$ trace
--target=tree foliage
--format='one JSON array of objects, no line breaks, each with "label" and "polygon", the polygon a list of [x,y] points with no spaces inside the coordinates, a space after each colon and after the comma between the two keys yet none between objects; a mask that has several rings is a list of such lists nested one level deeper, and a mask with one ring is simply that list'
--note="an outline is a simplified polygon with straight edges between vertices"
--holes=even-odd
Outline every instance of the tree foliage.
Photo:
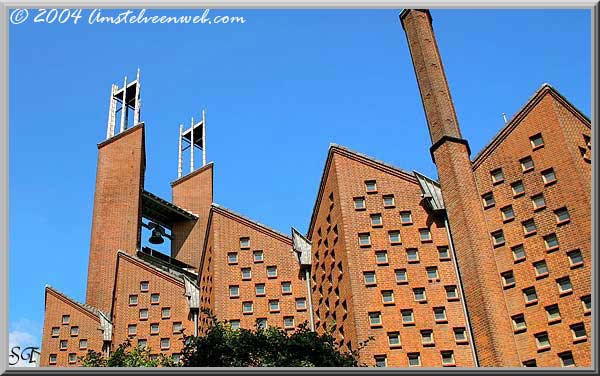
[{"label": "tree foliage", "polygon": [[155,357],[151,356],[151,349],[139,346],[133,347],[128,339],[127,341],[119,345],[116,350],[112,352],[107,359],[104,354],[91,350],[85,356],[80,358],[81,363],[83,367],[171,367],[179,365],[173,358],[164,354],[160,354]]}]

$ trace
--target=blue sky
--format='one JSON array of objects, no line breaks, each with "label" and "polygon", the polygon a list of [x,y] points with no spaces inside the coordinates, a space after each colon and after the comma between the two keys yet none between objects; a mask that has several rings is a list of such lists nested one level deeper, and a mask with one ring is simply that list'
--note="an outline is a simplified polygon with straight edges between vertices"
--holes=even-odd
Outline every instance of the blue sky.
[{"label": "blue sky", "polygon": [[[398,10],[212,10],[210,15],[244,16],[246,23],[231,25],[90,25],[81,20],[78,25],[25,23],[10,26],[9,47],[10,80],[9,197],[10,254],[9,316],[11,332],[30,333],[29,342],[39,341],[43,320],[45,284],[49,284],[80,301],[84,302],[98,143],[105,138],[110,84],[122,84],[124,74],[132,78],[139,65],[142,76],[142,119],[146,124],[146,189],[168,200],[171,196],[169,183],[176,178],[178,124],[200,116],[202,108],[207,108],[207,160],[215,162],[215,202],[288,234],[290,225],[306,231],[330,142],[340,144],[397,166],[437,177],[429,153],[430,140],[404,32],[398,20]],[[591,98],[590,11],[582,10],[433,10],[433,23],[462,131],[475,155],[503,125],[502,112],[510,118],[545,81],[551,84],[590,117]],[[153,10],[146,15],[200,15],[202,10]],[[103,11],[114,16],[119,11]]]}]

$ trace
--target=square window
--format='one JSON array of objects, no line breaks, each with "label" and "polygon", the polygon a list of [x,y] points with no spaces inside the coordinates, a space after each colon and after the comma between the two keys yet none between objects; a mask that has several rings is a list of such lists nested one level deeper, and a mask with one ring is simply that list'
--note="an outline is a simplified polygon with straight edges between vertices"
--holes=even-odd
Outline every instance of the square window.
[{"label": "square window", "polygon": [[435,280],[439,279],[439,277],[438,268],[434,266],[432,267],[427,267],[426,270],[427,276],[429,280]]},{"label": "square window", "polygon": [[515,214],[512,205],[508,205],[500,209],[501,211],[503,221],[506,222],[511,220],[515,218]]},{"label": "square window", "polygon": [[255,288],[256,296],[263,296],[267,293],[266,292],[265,284],[255,284]]},{"label": "square window", "polygon": [[242,268],[241,270],[242,280],[250,280],[252,275],[251,268]]},{"label": "square window", "polygon": [[139,312],[139,318],[140,320],[144,320],[148,319],[148,309],[140,309]]},{"label": "square window", "polygon": [[541,278],[539,277],[547,276],[549,272],[548,266],[544,260],[539,261],[533,263],[533,264],[535,271],[536,277]]},{"label": "square window", "polygon": [[556,280],[559,292],[560,294],[568,293],[572,291],[572,285],[570,280],[569,277],[564,277]]},{"label": "square window", "polygon": [[522,223],[523,231],[525,236],[531,235],[537,232],[537,227],[535,223],[534,219],[530,219],[523,222]]},{"label": "square window", "polygon": [[531,198],[534,210],[539,210],[546,207],[546,203],[543,194],[540,193],[540,194],[533,196]]},{"label": "square window", "polygon": [[561,317],[559,308],[558,304],[555,304],[545,307],[545,309],[547,316],[549,322],[555,322],[560,321]]},{"label": "square window", "polygon": [[440,246],[442,247],[437,247],[439,259],[442,260],[448,260],[450,259],[449,250],[447,246]]},{"label": "square window", "polygon": [[370,237],[370,233],[360,233],[359,235],[358,233],[359,241],[359,245],[362,246],[370,246],[371,242]]},{"label": "square window", "polygon": [[138,339],[138,342],[137,343],[138,347],[142,348],[142,349],[147,347],[147,340],[145,339]]},{"label": "square window", "polygon": [[258,318],[256,321],[257,329],[266,329],[267,327],[267,319],[265,318]]},{"label": "square window", "polygon": [[370,285],[376,284],[376,275],[374,271],[365,271],[363,273],[365,284]]},{"label": "square window", "polygon": [[245,301],[247,302],[243,302],[242,306],[243,310],[243,313],[252,313],[253,311],[253,303],[249,301]]},{"label": "square window", "polygon": [[490,192],[483,195],[482,196],[482,197],[484,208],[489,208],[494,206],[495,204],[495,200],[492,192]]},{"label": "square window", "polygon": [[503,182],[504,180],[504,176],[503,172],[501,168],[499,168],[492,171],[491,172],[492,182],[493,184],[497,184]]},{"label": "square window", "polygon": [[62,324],[64,325],[68,325],[70,322],[70,316],[68,315],[63,315],[62,318]]},{"label": "square window", "polygon": [[270,300],[269,303],[269,309],[271,312],[280,311],[279,300]]},{"label": "square window", "polygon": [[284,317],[284,327],[287,328],[293,328],[294,326],[294,317],[292,316],[286,316],[288,317]]},{"label": "square window", "polygon": [[537,363],[535,359],[529,359],[531,360],[523,361],[522,363],[523,367],[537,367]]},{"label": "square window", "polygon": [[577,323],[570,326],[571,331],[573,336],[574,341],[579,341],[587,338],[587,334],[584,323]]},{"label": "square window", "polygon": [[426,301],[426,293],[424,288],[414,288],[413,291],[415,301],[417,301],[421,302]]},{"label": "square window", "polygon": [[434,313],[434,317],[436,322],[443,322],[447,321],[446,312],[445,308],[443,307],[436,307],[433,309]]},{"label": "square window", "polygon": [[536,303],[538,299],[536,291],[534,287],[530,287],[522,290],[524,297],[526,305]]},{"label": "square window", "polygon": [[150,326],[150,330],[151,334],[158,334],[159,330],[159,324],[157,323],[152,323]]},{"label": "square window", "polygon": [[401,345],[400,337],[399,332],[389,332],[388,335],[388,343],[390,347],[397,347]]},{"label": "square window", "polygon": [[554,183],[556,180],[556,176],[554,170],[551,168],[541,172],[543,181],[545,185],[548,185]]},{"label": "square window", "polygon": [[408,282],[407,271],[406,269],[396,269],[395,272],[395,278],[397,283],[404,283]]},{"label": "square window", "polygon": [[394,195],[392,194],[388,195],[384,195],[383,198],[383,203],[385,208],[391,208],[395,206],[395,202]]},{"label": "square window", "polygon": [[370,193],[377,192],[377,185],[375,180],[369,180],[365,181],[365,188],[367,193]]},{"label": "square window", "polygon": [[147,281],[141,281],[140,284],[140,290],[141,292],[145,292],[149,291],[149,282]]},{"label": "square window", "polygon": [[580,298],[581,300],[584,311],[584,313],[590,313],[592,308],[591,303],[591,295],[587,295]]},{"label": "square window", "polygon": [[405,310],[401,310],[402,320],[403,323],[406,324],[410,324],[414,323],[414,317],[413,310],[411,309],[403,309]]},{"label": "square window", "polygon": [[453,351],[443,351],[441,352],[442,360],[442,364],[447,366],[448,365],[454,365],[455,363]]},{"label": "square window", "polygon": [[465,342],[467,341],[466,330],[464,327],[459,327],[461,328],[455,328],[453,329],[455,341],[461,343],[461,342]]},{"label": "square window", "polygon": [[66,350],[68,346],[68,341],[66,340],[61,340],[59,344],[60,351],[61,350]]},{"label": "square window", "polygon": [[543,237],[546,249],[548,252],[559,248],[559,242],[557,237],[555,233],[554,233],[547,235]]},{"label": "square window", "polygon": [[60,328],[58,327],[52,327],[52,332],[51,336],[54,337],[58,337],[60,332]]},{"label": "square window", "polygon": [[300,311],[300,310],[304,310],[307,308],[306,303],[306,299],[304,298],[297,298],[296,301],[296,309]]},{"label": "square window", "polygon": [[543,332],[535,334],[536,345],[539,351],[540,350],[547,349],[551,346],[550,345],[549,337],[547,332]]},{"label": "square window", "polygon": [[151,294],[151,304],[158,304],[160,301],[160,294],[156,293],[152,293],[154,294]]},{"label": "square window", "polygon": [[371,326],[380,326],[382,323],[381,313],[379,312],[369,312],[369,321]]},{"label": "square window", "polygon": [[138,303],[138,296],[136,295],[129,295],[129,305],[137,305]]},{"label": "square window", "polygon": [[573,367],[575,366],[575,362],[573,357],[572,352],[568,351],[569,352],[565,352],[558,354],[558,355],[560,359],[562,367]]},{"label": "square window", "polygon": [[420,332],[423,346],[424,345],[429,345],[434,344],[433,330],[421,330]]},{"label": "square window", "polygon": [[412,224],[412,216],[411,211],[401,211],[400,213],[401,223],[404,225]]},{"label": "square window", "polygon": [[233,320],[229,320],[229,324],[231,329],[234,330],[239,330],[240,328],[240,320],[235,319]]},{"label": "square window", "polygon": [[264,255],[262,250],[256,250],[258,251],[254,251],[253,254],[254,262],[256,263],[265,261],[264,260]]},{"label": "square window", "polygon": [[239,286],[237,285],[230,285],[229,288],[229,296],[232,297],[239,297]]},{"label": "square window", "polygon": [[381,291],[382,298],[382,302],[385,304],[389,304],[394,303],[394,294],[392,290],[383,290],[385,291]]},{"label": "square window", "polygon": [[388,232],[389,240],[391,244],[400,244],[401,242],[400,231],[394,230],[395,231],[390,231]]},{"label": "square window", "polygon": [[530,142],[533,149],[537,149],[538,148],[543,147],[544,143],[541,132],[537,134],[530,137]]},{"label": "square window", "polygon": [[500,246],[505,244],[505,240],[504,235],[502,230],[497,230],[499,231],[496,231],[491,234],[494,246]]},{"label": "square window", "polygon": [[451,286],[447,286],[443,287],[445,288],[447,300],[451,301],[452,300],[458,300],[458,294],[457,287],[454,285],[449,285]]},{"label": "square window", "polygon": [[278,274],[277,273],[277,266],[268,266],[267,269],[267,277],[270,278],[276,278]]},{"label": "square window", "polygon": [[88,345],[88,343],[87,339],[80,339],[79,344],[79,349],[87,349]]},{"label": "square window", "polygon": [[292,286],[291,282],[282,282],[281,286],[282,294],[291,294],[292,292]]},{"label": "square window", "polygon": [[250,246],[250,238],[248,237],[240,237],[240,248],[244,249],[245,248],[249,248]]},{"label": "square window", "polygon": [[388,262],[387,252],[385,251],[377,251],[376,253],[375,251],[376,260],[377,264],[387,264]]},{"label": "square window", "polygon": [[409,367],[413,367],[420,366],[421,364],[420,354],[418,353],[411,353],[407,354],[408,359],[408,363]]},{"label": "square window", "polygon": [[231,252],[227,254],[228,259],[228,263],[231,264],[237,264],[238,262],[238,254],[235,252]]},{"label": "square window", "polygon": [[364,197],[356,197],[353,199],[354,203],[354,208],[357,210],[362,210],[366,209],[366,202]]},{"label": "square window", "polygon": [[68,356],[68,362],[71,364],[76,363],[77,359],[77,357],[75,353],[70,353]]},{"label": "square window", "polygon": [[133,324],[129,324],[128,327],[128,334],[129,336],[133,336],[136,335],[137,331],[137,325]]},{"label": "square window", "polygon": [[431,233],[429,229],[427,228],[421,228],[423,229],[419,229],[419,233],[421,242],[428,242],[432,241]]},{"label": "square window", "polygon": [[170,318],[171,314],[171,310],[170,307],[163,307],[161,310],[161,318],[165,319],[166,318]]},{"label": "square window", "polygon": [[566,207],[565,207],[558,209],[554,212],[556,217],[557,224],[563,224],[569,222],[570,218],[569,212],[568,211]]},{"label": "square window", "polygon": [[525,190],[523,182],[519,180],[511,184],[511,188],[513,193],[513,197],[516,197],[521,195],[525,193]]},{"label": "square window", "polygon": [[511,248],[511,253],[512,251],[514,261],[516,262],[520,261],[525,260],[526,256],[526,253],[523,245],[519,244]]},{"label": "square window", "polygon": [[387,359],[386,355],[377,355],[373,358],[375,358],[375,366],[378,367],[387,367]]},{"label": "square window", "polygon": [[567,252],[567,255],[569,259],[570,266],[573,267],[583,265],[583,257],[579,249],[578,249],[571,251]]},{"label": "square window", "polygon": [[172,328],[174,334],[179,334],[183,332],[183,327],[181,322],[174,322]]},{"label": "square window", "polygon": [[161,338],[160,343],[161,350],[162,349],[169,349],[170,347],[170,339],[168,338]]},{"label": "square window", "polygon": [[504,288],[505,287],[510,287],[514,286],[516,282],[513,271],[511,270],[501,273],[501,275]]},{"label": "square window", "polygon": [[534,169],[534,164],[533,159],[529,156],[520,160],[521,167],[523,172],[527,172],[530,171]]},{"label": "square window", "polygon": [[57,354],[50,354],[49,357],[49,363],[52,364],[56,364],[57,360]]},{"label": "square window", "polygon": [[380,213],[370,214],[371,225],[375,227],[378,226],[382,226],[382,217]]},{"label": "square window", "polygon": [[513,325],[514,330],[517,332],[524,331],[527,327],[524,315],[523,314],[519,314],[511,317]]},{"label": "square window", "polygon": [[418,262],[419,260],[419,256],[418,251],[416,248],[406,249],[407,256],[407,260],[409,263],[414,262]]}]

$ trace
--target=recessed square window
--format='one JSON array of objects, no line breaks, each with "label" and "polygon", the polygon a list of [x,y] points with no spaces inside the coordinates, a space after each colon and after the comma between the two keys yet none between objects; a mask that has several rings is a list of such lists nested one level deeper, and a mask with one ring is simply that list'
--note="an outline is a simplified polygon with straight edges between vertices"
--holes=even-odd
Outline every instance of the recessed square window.
[{"label": "recessed square window", "polygon": [[450,285],[448,286],[444,286],[446,293],[447,300],[451,301],[454,300],[458,300],[458,294],[457,287],[454,285]]},{"label": "recessed square window", "polygon": [[559,248],[559,242],[556,234],[554,232],[543,237],[547,253],[548,252],[555,250]]},{"label": "recessed square window", "polygon": [[365,181],[365,189],[367,193],[372,193],[377,192],[377,185],[375,180],[369,180]]},{"label": "recessed square window", "polygon": [[545,309],[547,316],[549,322],[552,323],[557,322],[561,320],[561,316],[558,304],[555,304],[545,307]]},{"label": "recessed square window", "polygon": [[415,301],[422,302],[426,301],[426,293],[424,288],[413,288],[413,292]]},{"label": "recessed square window", "polygon": [[52,364],[56,364],[57,362],[57,354],[50,354],[49,357],[49,363]]},{"label": "recessed square window", "polygon": [[434,314],[434,318],[436,322],[443,322],[447,321],[446,312],[446,311],[444,307],[435,307],[433,310]]},{"label": "recessed square window", "polygon": [[282,294],[291,294],[292,292],[292,286],[291,282],[287,281],[286,282],[282,282],[281,287]]},{"label": "recessed square window", "polygon": [[296,298],[295,303],[296,301],[296,309],[300,311],[300,310],[304,310],[307,308],[306,303],[306,299],[304,298]]},{"label": "recessed square window", "polygon": [[405,324],[414,324],[414,317],[413,310],[411,309],[403,309],[405,310],[401,310],[402,322]]},{"label": "recessed square window", "polygon": [[399,347],[401,344],[399,332],[389,332],[388,334],[387,332],[388,338],[388,343],[390,347]]},{"label": "recessed square window", "polygon": [[567,254],[569,261],[571,267],[575,267],[583,265],[583,257],[580,250],[578,249],[567,252]]},{"label": "recessed square window", "polygon": [[551,168],[541,172],[542,178],[545,185],[548,185],[553,183],[556,182],[556,176],[554,170]]},{"label": "recessed square window", "polygon": [[137,331],[137,325],[133,324],[129,324],[128,327],[128,334],[129,336],[133,336],[136,335]]},{"label": "recessed square window", "polygon": [[239,297],[239,286],[237,285],[230,285],[229,288],[229,297]]},{"label": "recessed square window", "polygon": [[252,275],[251,268],[242,268],[241,271],[242,280],[250,280]]},{"label": "recessed square window", "polygon": [[533,208],[535,210],[540,210],[546,207],[546,203],[543,194],[541,194],[541,193],[531,197]]},{"label": "recessed square window", "polygon": [[535,287],[530,287],[522,290],[526,305],[536,303],[538,299],[537,294]]},{"label": "recessed square window", "polygon": [[145,339],[138,339],[137,346],[143,349],[145,349],[147,346],[147,340]]},{"label": "recessed square window", "polygon": [[427,330],[421,330],[420,332],[422,343],[425,346],[434,344],[434,338],[433,331],[429,329],[425,329]]},{"label": "recessed square window", "polygon": [[501,168],[499,168],[492,171],[491,172],[492,182],[493,184],[497,184],[503,182],[504,180],[504,176],[503,172]]},{"label": "recessed square window", "polygon": [[453,329],[455,341],[458,343],[463,343],[467,341],[466,328],[462,327],[458,327],[460,328],[455,328]]},{"label": "recessed square window", "polygon": [[534,168],[534,164],[533,159],[529,156],[520,160],[521,168],[523,172],[525,172],[532,171]]},{"label": "recessed square window", "polygon": [[268,266],[267,269],[267,277],[270,278],[276,278],[278,274],[277,270],[277,266]]},{"label": "recessed square window", "polygon": [[52,327],[51,336],[54,337],[58,337],[60,333],[60,328],[58,327]]},{"label": "recessed square window", "polygon": [[183,326],[181,322],[173,322],[173,324],[172,329],[174,334],[179,334],[183,332]]},{"label": "recessed square window", "polygon": [[249,248],[250,246],[250,238],[248,237],[240,237],[240,248],[244,249],[245,248]]},{"label": "recessed square window", "polygon": [[159,332],[159,324],[157,323],[152,323],[150,326],[150,333],[153,334],[158,334]]},{"label": "recessed square window", "polygon": [[382,217],[380,213],[374,213],[376,214],[371,214],[370,217],[371,225],[375,227],[381,226],[383,225],[382,221]]},{"label": "recessed square window", "polygon": [[71,365],[72,364],[76,363],[77,359],[77,357],[75,353],[70,353],[68,356],[68,361]]},{"label": "recessed square window", "polygon": [[530,141],[531,145],[534,150],[539,148],[542,147],[543,147],[544,143],[541,132],[537,134],[530,137]]},{"label": "recessed square window", "polygon": [[68,325],[70,322],[70,315],[62,315],[62,324],[64,325]]},{"label": "recessed square window", "polygon": [[511,317],[513,325],[514,330],[520,332],[520,331],[524,331],[527,327],[524,315],[523,314],[519,314]]},{"label": "recessed square window", "polygon": [[364,273],[363,271],[364,280],[365,284],[369,285],[373,285],[376,284],[376,275],[374,271],[365,271]]},{"label": "recessed square window", "polygon": [[228,264],[237,264],[238,262],[238,254],[235,252],[231,252],[227,254],[228,262]]},{"label": "recessed square window", "polygon": [[371,326],[378,326],[382,325],[382,323],[381,312],[369,312],[368,317],[369,315],[369,322]]},{"label": "recessed square window", "polygon": [[407,257],[407,261],[410,263],[412,263],[419,262],[419,258],[418,249],[414,248],[411,248],[406,250]]},{"label": "recessed square window", "polygon": [[253,252],[253,258],[255,263],[263,262],[264,260],[264,254],[262,250],[258,250]]},{"label": "recessed square window", "polygon": [[169,349],[170,347],[170,339],[168,338],[161,338],[160,343],[161,350],[162,349]]},{"label": "recessed square window", "polygon": [[562,367],[573,367],[575,366],[575,362],[571,351],[567,351],[569,352],[565,352],[558,354],[558,355],[560,359]]},{"label": "recessed square window", "polygon": [[404,283],[408,282],[407,270],[405,269],[396,269],[395,272],[395,278],[397,283]]},{"label": "recessed square window", "polygon": [[409,367],[417,367],[421,365],[421,361],[420,354],[418,353],[408,353],[407,355],[408,359],[408,363]]},{"label": "recessed square window", "polygon": [[79,349],[87,349],[88,345],[88,340],[86,339],[80,339],[79,344]]},{"label": "recessed square window", "polygon": [[149,282],[147,281],[141,281],[140,284],[140,290],[141,292],[145,292],[149,291]]},{"label": "recessed square window", "polygon": [[383,198],[383,204],[385,208],[392,208],[395,206],[395,202],[394,195],[392,194],[388,195],[384,195]]},{"label": "recessed square window", "polygon": [[442,360],[442,364],[445,366],[454,365],[455,363],[453,351],[442,351],[441,354]]},{"label": "recessed square window", "polygon": [[536,345],[539,351],[540,350],[544,350],[550,348],[550,342],[549,337],[547,332],[542,332],[534,335],[536,341]]},{"label": "recessed square window", "polygon": [[355,197],[353,200],[354,204],[354,208],[357,210],[362,210],[366,209],[366,202],[364,197]]},{"label": "recessed square window", "polygon": [[358,234],[359,241],[359,245],[362,247],[371,245],[371,242],[370,233],[362,233]]},{"label": "recessed square window", "polygon": [[535,223],[534,219],[529,219],[527,220],[522,222],[522,226],[524,235],[526,236],[534,234],[537,232],[537,227]]},{"label": "recessed square window", "polygon": [[60,340],[59,345],[59,349],[62,350],[66,350],[68,346],[68,341],[66,340]]},{"label": "recessed square window", "polygon": [[523,245],[519,244],[511,248],[511,253],[512,251],[514,261],[517,262],[525,260],[526,256],[526,253]]},{"label": "recessed square window", "polygon": [[556,217],[557,224],[562,224],[566,223],[570,221],[570,216],[568,211],[566,207],[565,207],[558,209],[554,212]]},{"label": "recessed square window", "polygon": [[245,313],[252,313],[253,311],[253,304],[251,301],[247,301],[242,303],[242,312]]},{"label": "recessed square window", "polygon": [[494,247],[495,246],[500,246],[505,244],[505,239],[504,234],[502,230],[498,230],[492,233],[491,234]]},{"label": "recessed square window", "polygon": [[401,211],[400,213],[401,223],[404,225],[413,224],[411,211]]},{"label": "recessed square window", "polygon": [[556,280],[556,281],[558,288],[560,294],[565,294],[571,292],[572,292],[572,285],[570,280],[569,277],[564,277]]},{"label": "recessed square window", "polygon": [[511,184],[511,188],[513,193],[513,196],[516,197],[521,195],[525,193],[525,188],[523,182],[519,180]]},{"label": "recessed square window", "polygon": [[426,270],[427,276],[429,280],[435,280],[439,279],[439,277],[438,268],[434,266],[430,267],[427,267]]},{"label": "recessed square window", "polygon": [[387,359],[386,355],[376,355],[375,357],[374,355],[375,362],[375,366],[378,367],[387,367]]},{"label": "recessed square window", "polygon": [[140,309],[139,312],[139,319],[142,320],[147,320],[148,318],[148,309]]},{"label": "recessed square window", "polygon": [[294,317],[292,316],[286,316],[288,317],[284,317],[284,327],[287,328],[293,328],[294,326]]},{"label": "recessed square window", "polygon": [[381,291],[382,301],[385,304],[389,304],[394,303],[394,294],[392,290],[383,290],[385,291]]},{"label": "recessed square window", "polygon": [[511,270],[501,273],[502,280],[504,288],[505,287],[510,287],[514,286],[516,282],[513,271]]},{"label": "recessed square window", "polygon": [[512,205],[508,205],[500,209],[503,221],[506,222],[507,222],[514,219],[515,218],[515,214]]},{"label": "recessed square window", "polygon": [[574,341],[579,341],[583,340],[587,338],[587,334],[584,323],[577,323],[570,326],[571,331],[573,336]]},{"label": "recessed square window", "polygon": [[419,234],[421,242],[428,242],[432,241],[431,233],[429,228],[421,228],[423,229],[419,229]]},{"label": "recessed square window", "polygon": [[548,275],[549,271],[547,264],[544,260],[539,260],[541,261],[534,262],[533,265],[537,279]]},{"label": "recessed square window", "polygon": [[388,233],[390,244],[394,245],[395,244],[400,244],[401,242],[400,231],[394,230],[393,231],[389,231]]},{"label": "recessed square window", "polygon": [[482,197],[484,208],[489,208],[494,206],[495,204],[495,200],[492,192],[490,192],[483,195],[482,196]]},{"label": "recessed square window", "polygon": [[523,367],[537,367],[537,363],[535,359],[531,359],[522,362]]},{"label": "recessed square window", "polygon": [[152,293],[154,294],[151,294],[151,304],[158,304],[160,301],[160,294],[156,293]]},{"label": "recessed square window", "polygon": [[441,247],[437,247],[438,252],[438,256],[440,260],[441,261],[445,260],[449,260],[450,258],[449,250],[447,246],[439,246]]},{"label": "recessed square window", "polygon": [[377,264],[387,264],[388,262],[388,260],[387,251],[377,251],[376,253],[375,251],[376,260]]},{"label": "recessed square window", "polygon": [[279,300],[269,300],[269,309],[271,312],[275,312],[280,310]]},{"label": "recessed square window", "polygon": [[256,322],[257,329],[261,330],[262,329],[266,329],[267,327],[267,322],[268,322],[266,318],[258,318],[257,317]]},{"label": "recessed square window", "polygon": [[591,303],[591,295],[587,295],[580,298],[580,300],[581,300],[584,312],[584,314],[586,314],[590,313],[592,308]]},{"label": "recessed square window", "polygon": [[256,296],[263,296],[267,293],[266,292],[265,284],[255,284],[255,290]]}]

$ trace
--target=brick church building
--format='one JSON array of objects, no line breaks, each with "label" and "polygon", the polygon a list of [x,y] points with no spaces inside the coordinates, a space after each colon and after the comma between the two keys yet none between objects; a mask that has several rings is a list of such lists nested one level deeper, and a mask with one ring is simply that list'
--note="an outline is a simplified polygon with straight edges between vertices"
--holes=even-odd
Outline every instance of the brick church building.
[{"label": "brick church building", "polygon": [[[591,121],[548,84],[543,85],[478,155],[472,156],[467,139],[462,138],[428,10],[404,10],[399,17],[405,31],[431,138],[430,154],[437,168],[439,180],[395,167],[338,145],[330,146],[307,234],[283,234],[213,202],[213,163],[205,163],[205,118],[180,133],[179,177],[171,183],[172,200],[163,199],[144,189],[145,158],[144,123],[140,121],[140,79],[112,86],[106,140],[99,144],[86,299],[83,304],[47,285],[41,361],[42,366],[76,366],[89,349],[109,353],[125,340],[151,348],[153,354],[180,355],[183,334],[201,334],[208,326],[205,308],[235,328],[253,328],[271,325],[290,330],[306,320],[315,331],[332,330],[342,350],[355,349],[369,337],[374,337],[360,352],[360,361],[370,365],[393,367],[531,367],[591,366]],[[142,229],[152,230],[152,243],[170,239],[170,255],[142,245]],[[182,174],[182,151],[190,152],[190,173]],[[202,150],[202,167],[194,168],[194,150]]]}]

